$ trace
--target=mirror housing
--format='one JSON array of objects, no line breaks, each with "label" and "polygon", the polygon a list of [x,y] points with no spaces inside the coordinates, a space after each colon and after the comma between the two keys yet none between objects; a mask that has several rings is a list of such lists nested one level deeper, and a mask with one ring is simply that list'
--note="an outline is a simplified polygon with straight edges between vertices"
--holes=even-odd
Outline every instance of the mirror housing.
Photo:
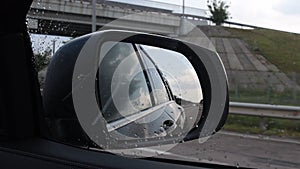
[{"label": "mirror housing", "polygon": [[[215,52],[187,42],[162,36],[136,32],[113,30],[107,30],[86,35],[75,39],[60,48],[53,57],[49,66],[46,78],[45,87],[43,92],[45,112],[45,116],[50,130],[50,137],[63,142],[83,146],[87,146],[96,145],[104,149],[111,148],[119,148],[142,147],[167,144],[208,137],[221,129],[225,122],[227,117],[229,106],[227,78],[224,67],[218,54]],[[99,68],[101,47],[104,43],[108,41],[147,45],[173,51],[184,55],[193,67],[198,77],[202,88],[203,100],[199,103],[203,104],[202,110],[201,114],[197,117],[195,125],[188,131],[182,135],[177,137],[160,137],[151,139],[135,139],[126,141],[126,145],[123,145],[110,135],[107,128],[107,123],[103,117],[95,123],[95,118],[101,116],[97,93],[97,88],[95,84]],[[182,98],[174,96],[175,102],[180,105],[182,102]],[[164,124],[168,126],[172,126],[171,121],[165,121]]]}]

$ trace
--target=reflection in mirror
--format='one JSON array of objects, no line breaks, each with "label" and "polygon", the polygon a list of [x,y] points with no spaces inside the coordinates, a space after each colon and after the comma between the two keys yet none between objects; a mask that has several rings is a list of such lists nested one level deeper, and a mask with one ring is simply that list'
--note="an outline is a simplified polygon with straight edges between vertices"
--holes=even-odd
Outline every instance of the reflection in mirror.
[{"label": "reflection in mirror", "polygon": [[98,81],[97,90],[99,106],[103,117],[107,123],[107,130],[112,138],[116,140],[127,140],[169,137],[183,137],[194,127],[201,117],[202,111],[202,106],[200,103],[203,98],[200,82],[195,70],[191,64],[185,56],[177,52],[156,47],[122,42],[106,42],[101,46],[100,57],[100,64],[98,74]]},{"label": "reflection in mirror", "polygon": [[186,114],[186,122],[185,126],[190,129],[195,126],[194,122],[198,122],[201,116],[202,112],[202,103],[200,104],[203,98],[202,94],[202,90],[199,79],[195,70],[189,60],[185,56],[180,53],[173,51],[156,47],[148,46],[144,45],[140,45],[140,49],[149,57],[146,57],[152,59],[158,68],[162,73],[162,77],[167,83],[173,96],[173,99],[175,102],[183,107]]}]

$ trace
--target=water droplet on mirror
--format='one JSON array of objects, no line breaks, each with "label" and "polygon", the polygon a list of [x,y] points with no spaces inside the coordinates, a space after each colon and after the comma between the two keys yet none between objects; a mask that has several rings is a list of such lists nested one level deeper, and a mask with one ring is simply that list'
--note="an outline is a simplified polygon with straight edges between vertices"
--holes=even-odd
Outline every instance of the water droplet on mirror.
[{"label": "water droplet on mirror", "polygon": [[77,76],[77,80],[78,78],[79,80],[83,78],[84,76],[85,75],[81,74]]},{"label": "water droplet on mirror", "polygon": [[238,169],[240,166],[238,162],[236,162],[235,165]]}]

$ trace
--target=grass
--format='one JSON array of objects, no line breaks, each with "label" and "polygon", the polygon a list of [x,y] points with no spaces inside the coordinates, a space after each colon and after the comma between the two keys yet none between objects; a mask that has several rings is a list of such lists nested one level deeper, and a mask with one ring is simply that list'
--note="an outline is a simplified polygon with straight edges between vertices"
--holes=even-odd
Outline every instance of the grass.
[{"label": "grass", "polygon": [[259,54],[263,55],[269,61],[278,67],[282,71],[286,73],[293,72],[300,73],[300,34],[297,34],[279,31],[266,29],[257,29],[247,30],[232,28],[226,28],[232,35],[234,37],[240,38],[244,40],[253,50]]},{"label": "grass", "polygon": [[[224,128],[225,130],[230,131],[242,133],[253,134],[257,134],[269,136],[274,136],[300,139],[300,120],[290,120],[271,118],[266,118],[247,116],[229,115],[228,119]],[[239,89],[238,93],[237,91],[230,91],[230,100],[238,102],[261,103],[270,104],[285,105],[300,106],[300,91],[295,92],[291,91],[277,92],[270,90],[264,90],[266,91],[261,90]],[[261,122],[265,123],[264,124],[264,130]]]},{"label": "grass", "polygon": [[[300,62],[300,34],[297,34],[279,31],[267,29],[257,29],[247,30],[231,28],[224,28],[232,34],[229,37],[239,38],[245,41],[255,53],[263,55],[268,61],[277,66],[280,70],[288,75],[292,80],[294,75],[290,75],[291,71],[296,73],[297,77],[295,77],[299,84]],[[300,139],[300,120],[291,120],[271,118],[267,118],[247,116],[235,115],[230,114],[224,128],[225,130],[243,133],[282,137]],[[233,101],[244,102],[261,103],[285,105],[289,105],[300,106],[300,91],[286,90],[282,92],[276,92],[271,89],[267,90],[249,89],[239,89],[235,91],[230,91],[230,100]]]},{"label": "grass", "polygon": [[254,117],[250,116],[232,115],[229,115],[229,116],[226,123],[224,127],[224,130],[243,133],[252,134],[258,134],[270,136],[273,136],[289,138],[300,139],[300,121],[294,120],[283,119],[269,118]]}]

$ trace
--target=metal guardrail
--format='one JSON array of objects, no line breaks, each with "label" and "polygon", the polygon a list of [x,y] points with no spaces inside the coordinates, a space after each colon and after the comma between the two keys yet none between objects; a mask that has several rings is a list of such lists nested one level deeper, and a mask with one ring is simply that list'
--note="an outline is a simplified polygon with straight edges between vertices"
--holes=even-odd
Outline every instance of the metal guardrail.
[{"label": "metal guardrail", "polygon": [[230,102],[230,106],[229,111],[230,114],[244,115],[251,116],[270,117],[276,118],[289,119],[300,120],[300,107],[292,106],[273,105],[265,104],[244,103],[236,102]]}]

